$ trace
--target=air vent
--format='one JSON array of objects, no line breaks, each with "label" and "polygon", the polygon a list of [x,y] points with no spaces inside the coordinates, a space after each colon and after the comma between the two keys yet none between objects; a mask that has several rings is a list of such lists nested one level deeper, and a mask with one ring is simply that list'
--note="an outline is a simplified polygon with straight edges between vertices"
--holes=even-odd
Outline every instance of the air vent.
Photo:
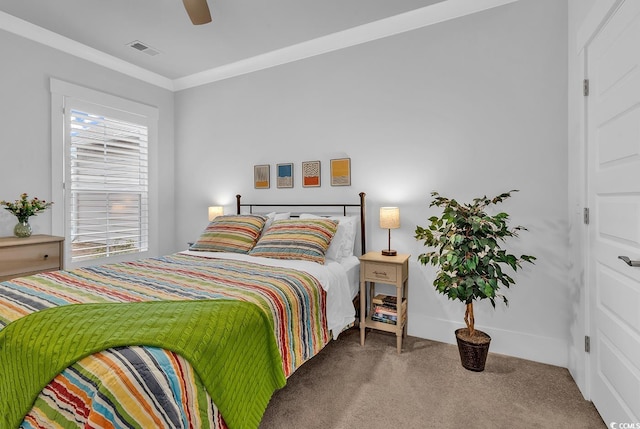
[{"label": "air vent", "polygon": [[136,40],[132,42],[128,43],[128,46],[146,54],[152,56],[158,55],[160,52],[144,43]]}]

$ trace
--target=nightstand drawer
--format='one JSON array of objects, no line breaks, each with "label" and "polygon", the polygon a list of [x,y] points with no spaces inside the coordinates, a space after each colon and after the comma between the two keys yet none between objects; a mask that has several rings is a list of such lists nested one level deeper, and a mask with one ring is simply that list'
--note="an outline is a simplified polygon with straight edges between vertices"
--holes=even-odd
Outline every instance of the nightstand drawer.
[{"label": "nightstand drawer", "polygon": [[60,269],[60,245],[56,242],[50,243],[43,243],[3,248],[0,248],[0,277],[19,276],[35,272]]},{"label": "nightstand drawer", "polygon": [[397,271],[395,266],[389,264],[385,264],[367,263],[365,266],[365,272],[364,274],[366,279],[372,281],[383,281],[395,283],[397,279]]}]

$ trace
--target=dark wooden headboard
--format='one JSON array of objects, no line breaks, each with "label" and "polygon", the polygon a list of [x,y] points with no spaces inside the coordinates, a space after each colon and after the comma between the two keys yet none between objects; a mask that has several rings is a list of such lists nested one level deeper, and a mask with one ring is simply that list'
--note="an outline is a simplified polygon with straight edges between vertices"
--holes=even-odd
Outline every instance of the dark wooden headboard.
[{"label": "dark wooden headboard", "polygon": [[[261,203],[257,204],[251,203],[241,203],[241,195],[236,195],[237,205],[236,213],[240,215],[242,207],[248,208],[249,213],[253,213],[255,208],[261,208],[266,209],[275,208],[286,209],[286,211],[297,210],[301,208],[325,208],[340,210],[343,216],[347,216],[348,211],[352,211],[354,207],[359,207],[360,224],[361,253],[366,254],[366,236],[365,232],[366,218],[365,198],[366,194],[360,191],[359,195],[360,201],[358,204],[354,203],[309,203],[295,204]],[[293,218],[301,213],[292,213]],[[317,213],[322,215],[323,213]]]}]

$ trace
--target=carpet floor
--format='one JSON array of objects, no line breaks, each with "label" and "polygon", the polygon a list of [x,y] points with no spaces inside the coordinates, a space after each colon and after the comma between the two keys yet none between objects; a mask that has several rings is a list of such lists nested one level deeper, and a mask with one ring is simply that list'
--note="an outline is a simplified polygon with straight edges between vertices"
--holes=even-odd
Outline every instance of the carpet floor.
[{"label": "carpet floor", "polygon": [[365,346],[360,347],[358,329],[351,329],[327,345],[324,350],[297,370],[288,380],[287,386],[274,394],[263,418],[260,429],[315,428],[336,429],[381,428],[434,428],[443,429],[480,428],[562,428],[601,429],[607,427],[591,402],[584,399],[567,369],[497,354],[490,352],[483,372],[468,371],[461,366],[457,346],[413,337],[406,337],[401,355],[396,354],[395,336],[377,331],[368,332]]}]

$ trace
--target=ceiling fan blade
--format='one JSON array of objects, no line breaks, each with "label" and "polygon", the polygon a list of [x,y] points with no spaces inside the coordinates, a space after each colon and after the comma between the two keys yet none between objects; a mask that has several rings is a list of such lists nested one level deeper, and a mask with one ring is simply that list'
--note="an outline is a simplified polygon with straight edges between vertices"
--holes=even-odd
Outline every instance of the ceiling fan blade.
[{"label": "ceiling fan blade", "polygon": [[183,0],[183,3],[188,14],[191,20],[194,25],[199,25],[208,23],[212,21],[209,8],[206,0]]}]

